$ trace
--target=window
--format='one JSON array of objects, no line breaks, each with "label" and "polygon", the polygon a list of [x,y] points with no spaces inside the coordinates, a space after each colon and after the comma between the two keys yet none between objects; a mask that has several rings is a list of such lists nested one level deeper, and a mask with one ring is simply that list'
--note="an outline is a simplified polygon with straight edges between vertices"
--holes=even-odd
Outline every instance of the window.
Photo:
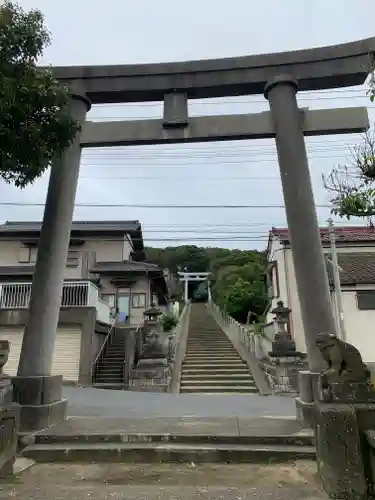
[{"label": "window", "polygon": [[275,261],[270,263],[270,267],[268,269],[266,277],[266,281],[268,292],[268,296],[270,299],[274,298],[278,298],[280,294],[279,291],[279,282],[278,269],[277,262]]},{"label": "window", "polygon": [[116,305],[116,303],[115,294],[101,294],[101,299],[107,303],[110,307],[115,307]]},{"label": "window", "polygon": [[77,267],[79,264],[80,255],[79,251],[75,250],[70,250],[68,251],[67,262],[67,267]]},{"label": "window", "polygon": [[22,263],[30,263],[31,257],[31,248],[23,244],[21,244],[19,256],[19,262]]},{"label": "window", "polygon": [[132,308],[146,308],[146,294],[144,293],[136,293],[132,294]]},{"label": "window", "polygon": [[357,305],[358,309],[363,310],[375,310],[375,291],[369,290],[365,290],[367,291],[361,291],[357,292]]}]

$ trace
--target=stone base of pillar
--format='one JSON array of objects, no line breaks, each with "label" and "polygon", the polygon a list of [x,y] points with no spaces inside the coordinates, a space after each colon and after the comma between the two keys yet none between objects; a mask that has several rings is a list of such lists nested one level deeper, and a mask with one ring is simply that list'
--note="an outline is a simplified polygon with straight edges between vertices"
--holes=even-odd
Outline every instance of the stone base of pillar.
[{"label": "stone base of pillar", "polygon": [[296,415],[297,419],[304,428],[314,428],[315,400],[321,399],[319,388],[319,374],[306,370],[298,372],[298,387],[299,397],[296,398]]},{"label": "stone base of pillar", "polygon": [[35,432],[49,427],[65,419],[67,412],[67,400],[62,398],[62,376],[42,376],[18,377],[12,377],[13,387],[13,400],[20,405],[20,432],[23,433]]}]

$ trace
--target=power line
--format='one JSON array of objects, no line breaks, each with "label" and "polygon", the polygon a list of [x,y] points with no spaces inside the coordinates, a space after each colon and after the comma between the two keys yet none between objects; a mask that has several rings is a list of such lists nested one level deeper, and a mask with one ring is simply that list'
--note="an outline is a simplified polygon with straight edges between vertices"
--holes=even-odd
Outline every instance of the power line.
[{"label": "power line", "polygon": [[[161,165],[138,163],[131,163],[103,164],[81,164],[81,167],[98,168],[96,167],[105,168],[114,168],[118,167],[125,168],[147,167],[158,168],[172,168],[196,165],[202,167],[202,161],[200,162],[192,162],[170,163]],[[235,160],[229,160],[214,162],[204,162],[204,166],[206,167],[211,165],[215,166],[219,165],[236,164],[259,163],[271,163],[278,160],[275,152],[274,158],[268,159],[258,159],[254,158]],[[322,156],[310,157],[308,161],[322,160],[338,158],[342,158],[344,155],[333,155],[329,156]]]},{"label": "power line", "polygon": [[[154,176],[143,176],[137,177],[133,176],[80,176],[80,179],[84,179],[95,180],[99,179],[114,180],[124,179],[129,180],[159,180],[165,182],[165,181],[194,182],[208,181],[211,182],[222,181],[229,182],[227,181],[248,180],[280,180],[280,176],[258,176],[247,176],[233,177],[231,176],[227,178],[225,177],[201,177],[195,178],[187,177],[189,178],[182,177]],[[320,173],[317,174],[321,175]]]},{"label": "power line", "polygon": [[[238,141],[230,141],[224,144],[222,142],[216,143],[200,143],[201,147],[197,147],[197,143],[186,143],[150,145],[139,145],[130,147],[128,146],[121,146],[101,147],[99,151],[107,153],[113,152],[117,154],[124,153],[130,155],[131,152],[147,152],[153,155],[158,152],[165,153],[181,153],[185,154],[187,152],[192,153],[197,152],[199,153],[225,151],[253,151],[259,148],[269,150],[274,148],[263,144],[257,144],[251,139]],[[330,146],[342,143],[347,144],[348,138],[351,140],[358,138],[358,134],[344,134],[333,138],[324,136],[306,136],[308,147],[313,146]],[[96,148],[84,150],[83,155],[93,154],[98,155]]]},{"label": "power line", "polygon": [[[162,209],[215,209],[265,209],[280,208],[285,209],[285,205],[211,205],[198,205],[158,204],[108,204],[86,203],[76,203],[75,207],[98,208],[139,208]],[[0,202],[0,206],[17,206],[40,207],[44,207],[46,203],[18,202]],[[319,204],[314,205],[319,208],[331,208],[331,205]]]},{"label": "power line", "polygon": [[[331,89],[316,91],[310,91],[300,92],[296,95],[298,100],[310,100],[333,99],[360,98],[365,98],[369,100],[369,98],[366,94],[366,89],[357,88],[351,89]],[[217,100],[215,98],[209,99],[189,99],[189,105],[215,105],[238,104],[261,103],[267,103],[266,99],[255,96],[249,96],[250,100],[241,100],[237,101],[235,97],[231,99],[230,97]],[[164,105],[162,101],[153,101],[155,102],[137,103],[120,103],[102,104],[94,105],[94,108],[111,107],[140,107],[150,108]],[[352,95],[346,95],[350,93]]]}]

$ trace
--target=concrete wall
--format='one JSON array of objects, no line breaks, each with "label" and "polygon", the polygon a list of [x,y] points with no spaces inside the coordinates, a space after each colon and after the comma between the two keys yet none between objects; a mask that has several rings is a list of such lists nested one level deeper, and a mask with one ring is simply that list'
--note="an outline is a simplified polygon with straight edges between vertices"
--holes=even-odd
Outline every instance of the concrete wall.
[{"label": "concrete wall", "polygon": [[[67,308],[60,310],[59,323],[59,329],[64,329],[69,328],[72,332],[75,329],[81,333],[80,344],[79,366],[78,381],[81,384],[91,384],[92,374],[92,364],[94,360],[94,353],[97,348],[98,339],[95,338],[96,316],[96,312],[95,308]],[[23,309],[14,309],[10,310],[0,310],[0,330],[6,331],[7,328],[18,327],[24,328],[28,315],[28,311]],[[65,380],[68,382],[77,382],[77,380]]]}]

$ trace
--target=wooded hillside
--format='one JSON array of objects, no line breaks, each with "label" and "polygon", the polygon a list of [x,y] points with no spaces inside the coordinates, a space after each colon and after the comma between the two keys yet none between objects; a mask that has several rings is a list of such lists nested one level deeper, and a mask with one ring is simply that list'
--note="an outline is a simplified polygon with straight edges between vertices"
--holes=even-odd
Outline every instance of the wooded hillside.
[{"label": "wooded hillside", "polygon": [[[218,248],[206,248],[188,245],[174,247],[160,248],[146,247],[147,260],[156,263],[162,267],[167,268],[173,273],[184,270],[192,272],[212,272],[210,279],[212,293],[216,303],[240,322],[245,322],[249,311],[253,313],[253,319],[263,315],[267,305],[267,292],[265,276],[266,272],[266,258],[264,253],[255,250],[247,251]],[[190,293],[202,293],[202,287],[197,291],[198,283],[190,288]]]}]

